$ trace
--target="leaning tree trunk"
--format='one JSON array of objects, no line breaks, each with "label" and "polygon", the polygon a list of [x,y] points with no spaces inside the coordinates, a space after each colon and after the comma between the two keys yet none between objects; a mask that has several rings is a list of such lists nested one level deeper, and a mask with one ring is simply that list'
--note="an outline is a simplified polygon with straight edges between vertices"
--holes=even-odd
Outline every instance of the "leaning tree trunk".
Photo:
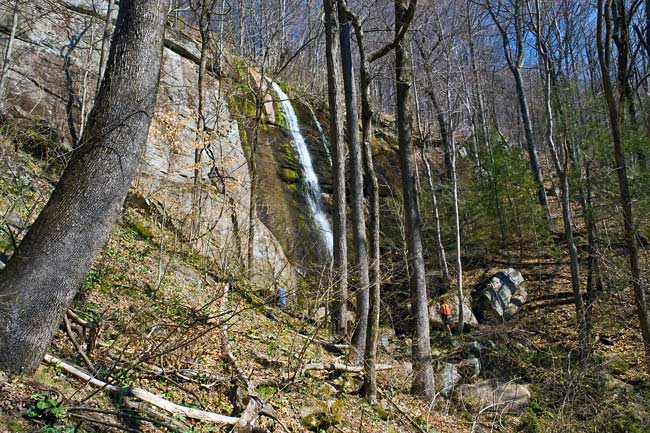
[{"label": "leaning tree trunk", "polygon": [[[429,327],[428,306],[420,219],[416,187],[415,162],[412,140],[412,116],[410,96],[411,74],[405,40],[397,44],[395,51],[397,127],[404,202],[404,214],[411,295],[411,306],[415,329],[412,352],[414,373],[411,392],[423,395],[432,401],[435,393]],[[408,0],[395,0],[395,33],[399,33],[405,22]]]},{"label": "leaning tree trunk", "polygon": [[62,317],[107,238],[120,211],[143,152],[156,99],[162,55],[162,43],[167,7],[167,0],[122,0],[105,73],[85,134],[47,204],[2,273],[0,280],[0,369],[33,372],[41,360]]},{"label": "leaning tree trunk", "polygon": [[357,274],[356,299],[356,308],[357,322],[355,331],[352,338],[353,362],[358,363],[363,361],[368,323],[369,305],[369,271],[364,208],[363,173],[363,166],[362,151],[359,137],[357,103],[352,60],[350,21],[344,11],[342,0],[338,0],[339,4],[338,10],[340,26],[340,40],[346,113],[347,134],[350,157],[350,164],[352,219],[352,230],[355,255],[355,268]]},{"label": "leaning tree trunk", "polygon": [[333,148],[333,179],[334,201],[333,224],[333,278],[336,289],[332,310],[335,333],[340,337],[345,337],[347,333],[347,309],[348,287],[346,217],[345,153],[343,137],[342,98],[340,86],[341,75],[336,34],[337,24],[334,8],[335,0],[323,0],[326,41],[326,53],[327,61],[330,142]]},{"label": "leaning tree trunk", "polygon": [[639,262],[639,254],[634,222],[632,204],[627,175],[627,168],[623,143],[622,131],[623,115],[620,95],[616,95],[610,76],[611,56],[611,44],[614,27],[611,8],[611,3],[598,0],[597,23],[597,47],[604,94],[606,99],[619,187],[620,197],[625,234],[625,238],[630,265],[630,270],[637,310],[644,343],[646,369],[650,372],[650,316],[645,288],[642,284]]}]

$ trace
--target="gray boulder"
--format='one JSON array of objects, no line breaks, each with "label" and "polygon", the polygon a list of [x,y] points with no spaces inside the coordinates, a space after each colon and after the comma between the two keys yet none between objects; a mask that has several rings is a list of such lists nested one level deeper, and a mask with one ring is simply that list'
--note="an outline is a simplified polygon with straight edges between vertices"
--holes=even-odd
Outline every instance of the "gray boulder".
[{"label": "gray boulder", "polygon": [[497,321],[510,320],[527,300],[527,293],[524,287],[524,278],[520,272],[511,268],[496,272],[482,290],[474,303],[473,308],[479,317],[487,321]]},{"label": "gray boulder", "polygon": [[327,312],[325,307],[321,305],[314,313],[313,319],[316,323],[320,323],[324,321],[326,317]]},{"label": "gray boulder", "polygon": [[461,377],[458,372],[456,365],[449,363],[442,363],[440,367],[441,367],[437,372],[437,376],[436,384],[441,395],[445,397],[449,397],[452,393],[456,385],[459,381]]},{"label": "gray boulder", "polygon": [[462,385],[457,388],[456,396],[459,400],[476,407],[478,411],[489,407],[489,410],[504,413],[521,414],[528,405],[531,399],[531,393],[526,385],[510,383],[500,384],[494,379],[488,379],[475,384],[467,385]]},{"label": "gray boulder", "polygon": [[321,431],[327,429],[331,426],[340,424],[343,420],[343,413],[344,405],[342,400],[338,399],[321,399],[313,398],[301,407],[300,412],[301,421],[303,426],[313,431]]}]

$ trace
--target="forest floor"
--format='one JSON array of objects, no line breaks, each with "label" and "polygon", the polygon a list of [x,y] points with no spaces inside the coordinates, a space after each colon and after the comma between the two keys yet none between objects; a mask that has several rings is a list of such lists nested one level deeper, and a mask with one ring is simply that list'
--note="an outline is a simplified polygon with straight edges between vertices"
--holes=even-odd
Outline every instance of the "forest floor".
[{"label": "forest floor", "polygon": [[[236,281],[224,307],[221,303],[225,276],[216,271],[212,262],[191,252],[169,228],[157,226],[132,198],[75,300],[72,309],[81,320],[98,325],[97,337],[71,329],[73,338],[96,343],[88,355],[99,378],[122,387],[140,387],[174,403],[227,415],[240,413],[244,403],[222,350],[223,324],[239,367],[254,384],[258,399],[271,404],[275,419],[263,416],[259,424],[275,431],[308,432],[301,420],[301,409],[330,402],[331,432],[437,432],[442,433],[491,432],[646,432],[650,421],[650,381],[643,369],[643,351],[631,290],[612,287],[598,298],[593,309],[593,355],[586,365],[576,359],[576,332],[568,263],[563,259],[529,258],[505,261],[497,257],[489,264],[493,268],[514,267],[526,278],[529,301],[512,322],[486,326],[454,339],[460,342],[492,342],[494,349],[482,356],[483,376],[530,384],[534,400],[521,418],[487,411],[474,405],[440,397],[431,405],[410,395],[409,355],[405,339],[391,336],[392,350],[380,350],[379,361],[394,368],[379,373],[380,409],[371,408],[357,393],[362,381],[359,374],[319,370],[302,371],[305,364],[345,362],[345,357],[330,345],[327,329],[301,317],[290,307],[285,311],[275,307],[267,290],[251,290],[244,281]],[[227,431],[227,427],[170,416],[162,411],[102,391],[68,374],[58,363],[42,364],[33,377],[0,375],[0,432],[56,432],[179,431],[194,432]],[[28,227],[46,201],[55,178],[36,158],[0,143],[1,171],[10,175],[0,177],[0,213],[13,228]],[[87,368],[63,326],[58,332],[48,352],[63,361]],[[435,331],[433,347],[437,361],[452,358],[458,350]],[[465,274],[467,287],[479,283],[488,269],[476,269]],[[1,249],[10,250],[10,239],[3,234]]]}]

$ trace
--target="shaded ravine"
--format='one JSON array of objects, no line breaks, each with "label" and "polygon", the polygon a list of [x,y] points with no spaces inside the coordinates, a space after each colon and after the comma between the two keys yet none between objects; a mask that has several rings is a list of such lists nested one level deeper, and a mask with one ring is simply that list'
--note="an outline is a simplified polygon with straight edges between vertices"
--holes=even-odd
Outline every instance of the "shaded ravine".
[{"label": "shaded ravine", "polygon": [[278,98],[278,102],[280,103],[287,122],[286,127],[290,132],[297,151],[304,175],[302,180],[305,191],[305,195],[312,215],[321,235],[329,257],[333,255],[333,236],[331,226],[322,207],[321,200],[321,191],[318,179],[313,167],[312,159],[303,136],[300,130],[297,116],[288,96],[284,92],[277,83],[270,81],[272,87]]}]

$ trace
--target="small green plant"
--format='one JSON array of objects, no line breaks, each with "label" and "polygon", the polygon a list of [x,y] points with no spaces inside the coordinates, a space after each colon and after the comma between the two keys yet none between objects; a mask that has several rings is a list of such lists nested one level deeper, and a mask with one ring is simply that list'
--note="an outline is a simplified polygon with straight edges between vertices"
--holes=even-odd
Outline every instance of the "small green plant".
[{"label": "small green plant", "polygon": [[31,396],[33,403],[24,413],[25,418],[41,421],[47,425],[39,431],[43,433],[66,433],[71,432],[75,429],[61,424],[65,420],[66,414],[66,410],[63,404],[52,398],[46,393],[36,393]]}]

